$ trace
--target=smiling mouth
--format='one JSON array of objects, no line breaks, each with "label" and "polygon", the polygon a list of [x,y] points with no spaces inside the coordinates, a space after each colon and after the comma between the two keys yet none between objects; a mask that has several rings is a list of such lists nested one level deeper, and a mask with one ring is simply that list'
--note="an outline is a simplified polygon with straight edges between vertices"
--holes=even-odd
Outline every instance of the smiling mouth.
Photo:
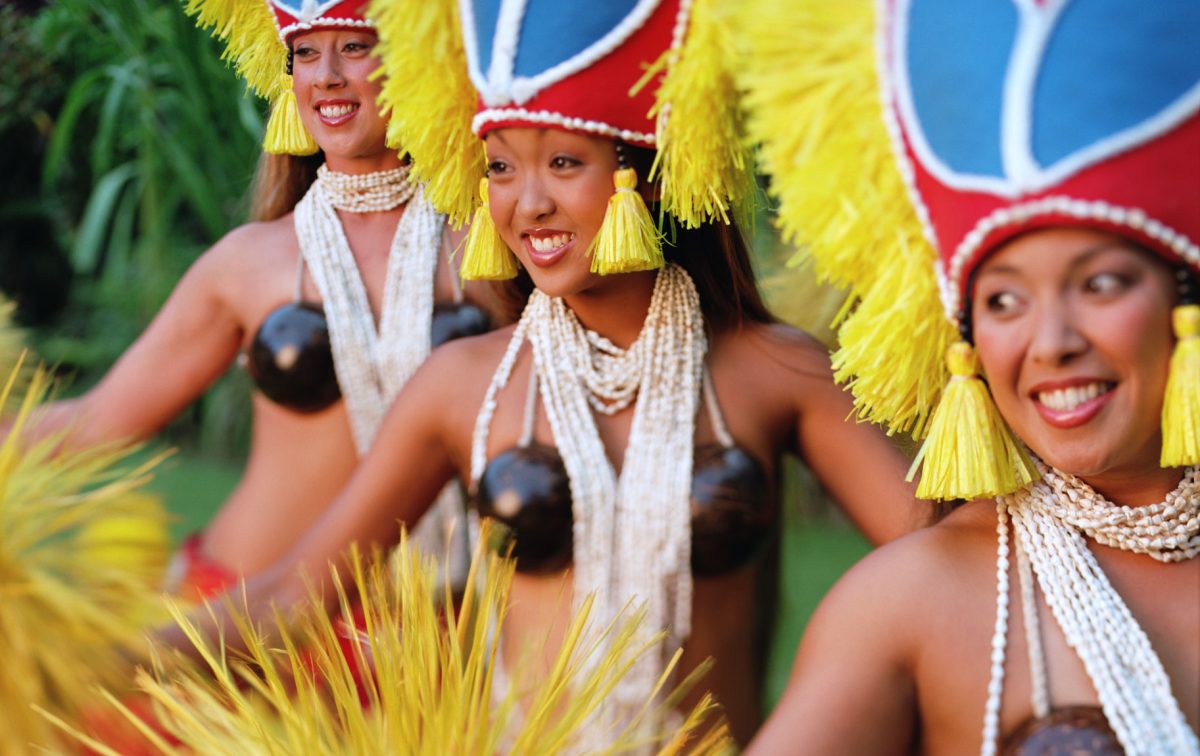
[{"label": "smiling mouth", "polygon": [[1097,381],[1083,385],[1037,392],[1033,395],[1033,399],[1041,405],[1053,411],[1062,413],[1071,412],[1113,390],[1117,384],[1106,381]]},{"label": "smiling mouth", "polygon": [[332,121],[334,122],[346,119],[357,111],[359,107],[357,104],[349,103],[342,103],[340,104],[325,104],[318,106],[317,110],[321,118],[326,121]]},{"label": "smiling mouth", "polygon": [[555,252],[574,240],[575,236],[573,233],[563,233],[545,237],[528,236],[533,251],[542,254],[547,254]]}]

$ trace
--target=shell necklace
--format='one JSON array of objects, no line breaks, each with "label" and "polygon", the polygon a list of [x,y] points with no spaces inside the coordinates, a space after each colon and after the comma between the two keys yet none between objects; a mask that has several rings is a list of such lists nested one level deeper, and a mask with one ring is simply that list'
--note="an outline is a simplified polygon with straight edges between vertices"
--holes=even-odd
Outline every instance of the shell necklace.
[{"label": "shell necklace", "polygon": [[1165,563],[1194,558],[1200,551],[1200,466],[1187,469],[1178,487],[1162,502],[1146,507],[1124,507],[1107,501],[1083,481],[1037,461],[1043,478],[1016,493],[996,498],[998,515],[997,614],[992,646],[992,666],[981,753],[994,754],[998,738],[1008,617],[1008,519],[1017,538],[1018,564],[1026,610],[1036,714],[1043,715],[1049,706],[1040,643],[1037,639],[1032,573],[1068,643],[1080,658],[1098,694],[1104,714],[1128,754],[1174,753],[1200,754],[1200,742],[1187,723],[1171,691],[1169,679],[1147,637],[1088,549],[1085,536],[1105,545],[1145,555]]},{"label": "shell necklace", "polygon": [[[295,225],[301,252],[322,297],[337,374],[360,456],[366,453],[395,394],[427,356],[429,351],[435,270],[443,219],[424,198],[422,192],[407,180],[408,167],[361,176],[334,173],[321,166],[316,182],[295,208]],[[378,331],[359,271],[335,208],[357,213],[378,210],[390,201],[392,207],[412,198],[400,219],[389,252]],[[352,192],[355,186],[370,188],[371,192]]]},{"label": "shell necklace", "polygon": [[[694,435],[706,341],[698,296],[692,280],[682,268],[670,264],[659,272],[642,330],[634,344],[624,351],[599,334],[586,330],[563,300],[533,292],[486,394],[472,437],[472,481],[477,481],[486,464],[487,438],[498,391],[507,383],[524,340],[531,344],[537,383],[554,439],[570,480],[573,513],[574,601],[577,610],[590,594],[595,596],[593,628],[602,628],[634,601],[645,611],[637,647],[665,628],[669,639],[643,656],[620,682],[579,746],[601,748],[617,727],[622,726],[653,691],[674,648],[690,634],[692,592],[690,506]],[[592,412],[614,414],[634,403],[634,414],[620,476],[610,466]]]}]

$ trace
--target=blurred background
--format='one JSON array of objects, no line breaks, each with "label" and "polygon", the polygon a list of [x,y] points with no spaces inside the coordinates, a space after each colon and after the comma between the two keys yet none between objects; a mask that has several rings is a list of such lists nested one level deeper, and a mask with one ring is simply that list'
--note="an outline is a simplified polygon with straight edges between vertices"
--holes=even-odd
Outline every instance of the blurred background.
[{"label": "blurred background", "polygon": [[[93,385],[146,326],[188,266],[226,231],[246,220],[247,192],[259,150],[265,110],[221,61],[219,47],[170,0],[0,0],[0,271],[0,292],[16,304],[16,317],[37,357],[54,367],[61,380],[60,395],[73,395]],[[161,466],[150,487],[161,494],[175,518],[172,531],[176,538],[204,525],[232,488],[243,464],[248,436],[250,382],[237,370],[232,370],[141,454],[172,447],[179,451]],[[868,549],[864,541],[832,509],[806,471],[793,463],[786,471],[777,622],[772,642],[768,693],[773,701],[787,679],[795,646],[809,613],[834,579]],[[784,262],[791,256],[771,232],[765,209],[752,240],[767,297],[779,315],[829,342],[828,324],[841,302]]]}]

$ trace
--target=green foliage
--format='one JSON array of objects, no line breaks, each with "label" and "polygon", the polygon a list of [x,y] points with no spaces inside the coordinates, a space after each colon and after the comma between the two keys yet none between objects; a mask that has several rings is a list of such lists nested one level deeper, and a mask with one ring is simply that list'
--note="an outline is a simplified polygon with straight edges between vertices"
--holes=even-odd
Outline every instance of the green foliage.
[{"label": "green foliage", "polygon": [[[165,0],[60,0],[47,6],[30,25],[38,47],[63,84],[58,105],[50,110],[40,176],[30,177],[50,208],[73,276],[69,305],[51,334],[44,331],[38,345],[47,359],[78,369],[82,384],[96,379],[142,331],[191,262],[226,231],[244,219],[244,196],[258,156],[263,120],[262,107],[220,59],[220,51],[207,32],[196,29],[179,4]],[[227,388],[198,411],[200,416],[249,416],[244,388]],[[215,402],[233,403],[236,408],[208,406]],[[5,102],[5,87],[0,84],[0,103]]]}]

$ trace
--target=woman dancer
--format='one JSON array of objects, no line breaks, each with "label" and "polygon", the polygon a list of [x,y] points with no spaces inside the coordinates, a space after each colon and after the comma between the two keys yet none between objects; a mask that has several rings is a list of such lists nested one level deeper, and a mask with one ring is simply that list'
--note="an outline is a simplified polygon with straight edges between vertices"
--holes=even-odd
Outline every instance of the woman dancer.
[{"label": "woman dancer", "polygon": [[[782,186],[836,164],[842,187],[822,186],[822,203],[835,196],[870,221],[843,216],[811,234],[819,267],[849,283],[863,302],[843,330],[845,361],[864,412],[894,427],[926,426],[921,495],[970,499],[937,525],[878,550],[853,569],[826,597],[804,637],[789,688],[752,753],[1068,753],[1197,754],[1200,704],[1200,347],[1196,281],[1200,268],[1200,71],[1189,49],[1200,18],[1194,3],[1166,2],[1115,16],[1113,6],[1083,2],[999,4],[915,1],[882,4],[876,33],[871,3],[790,3],[756,8],[747,16],[753,125]],[[855,117],[855,130],[808,131],[795,116],[812,110]],[[814,198],[801,188],[785,199],[780,215],[797,233]],[[816,93],[806,73],[816,59],[845,77]],[[914,399],[919,381],[944,388],[938,409]],[[862,250],[836,256],[829,239],[862,242]],[[892,395],[872,393],[883,378],[886,371]],[[798,110],[766,111],[783,98]],[[949,347],[948,373],[935,352]],[[787,49],[817,56],[773,57]],[[870,64],[878,48],[880,84]]]},{"label": "woman dancer", "polygon": [[[174,588],[184,596],[212,594],[276,561],[319,516],[369,447],[391,398],[437,341],[487,329],[488,318],[480,308],[464,302],[452,271],[442,261],[456,244],[443,231],[443,220],[409,179],[409,164],[385,143],[386,120],[377,107],[375,32],[363,15],[364,0],[320,3],[192,0],[187,9],[227,41],[227,54],[255,92],[275,99],[256,190],[257,221],[233,230],[194,264],[150,327],[94,389],[78,399],[54,403],[40,419],[41,434],[70,427],[70,446],[149,437],[197,397],[238,358],[243,360],[258,389],[253,398],[253,439],[244,476],[205,531],[186,542],[173,570]],[[437,516],[426,519],[423,543],[439,555],[446,549],[444,527],[462,503],[449,488]]]},{"label": "woman dancer", "polygon": [[[723,40],[705,6],[646,1],[631,11],[593,3],[568,3],[551,12],[521,14],[517,4],[465,4],[463,22],[450,2],[377,5],[393,125],[437,202],[463,219],[472,211],[484,164],[489,172],[464,253],[463,276],[505,277],[521,267],[536,287],[518,325],[439,349],[401,391],[372,451],[339,499],[286,557],[247,585],[250,608],[301,600],[305,573],[315,577],[348,543],[394,540],[397,522],[418,519],[439,488],[457,473],[472,481],[479,512],[507,523],[514,533],[518,574],[502,631],[503,667],[540,670],[555,654],[572,605],[593,594],[603,623],[633,600],[647,606],[646,633],[668,628],[671,647],[647,656],[616,688],[606,714],[587,731],[601,744],[646,696],[674,647],[683,644],[685,672],[710,655],[717,661],[705,680],[725,706],[735,735],[744,742],[758,727],[763,577],[759,552],[775,531],[778,457],[797,451],[873,540],[888,540],[911,526],[912,495],[901,482],[904,462],[880,433],[846,420],[850,400],[831,383],[827,353],[804,334],[773,322],[758,297],[745,248],[728,218],[744,191],[749,164],[737,142],[731,82],[722,68]],[[674,245],[662,250],[643,192],[679,222]],[[650,62],[671,58],[665,77],[657,70],[630,96]],[[443,72],[436,88],[411,77],[422,66]],[[656,159],[662,175],[655,183],[639,181]],[[668,107],[674,127],[646,113]]]}]

